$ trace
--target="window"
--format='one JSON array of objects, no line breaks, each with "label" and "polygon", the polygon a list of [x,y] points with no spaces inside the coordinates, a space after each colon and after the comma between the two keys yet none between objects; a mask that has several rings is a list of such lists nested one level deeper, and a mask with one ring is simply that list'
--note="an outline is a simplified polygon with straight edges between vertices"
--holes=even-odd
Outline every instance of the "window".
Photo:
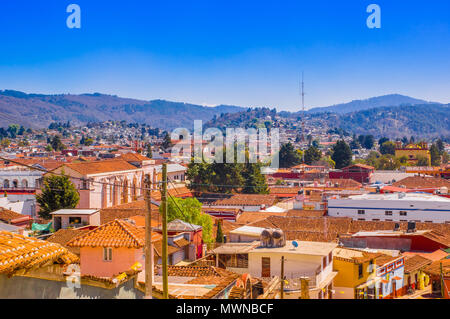
[{"label": "window", "polygon": [[380,221],[380,219],[372,219],[372,221]]},{"label": "window", "polygon": [[384,221],[388,222],[392,222],[394,220],[390,219],[387,219]]},{"label": "window", "polygon": [[327,257],[325,257],[327,256],[323,257],[323,269],[325,269],[327,265]]},{"label": "window", "polygon": [[333,255],[331,251],[328,257],[329,261],[330,264],[332,261]]},{"label": "window", "polygon": [[112,261],[112,248],[104,248],[103,251],[103,261]]},{"label": "window", "polygon": [[363,266],[362,264],[358,264],[358,272],[359,278],[362,278],[363,276]]},{"label": "window", "polygon": [[388,216],[392,216],[393,214],[393,212],[391,211],[385,211],[385,215]]},{"label": "window", "polygon": [[69,217],[69,224],[73,225],[74,224],[81,224],[81,218],[79,217]]},{"label": "window", "polygon": [[363,218],[359,218],[358,221],[365,221],[365,219]]},{"label": "window", "polygon": [[365,210],[358,210],[358,215],[364,215],[365,214]]},{"label": "window", "polygon": [[400,211],[399,215],[400,213],[400,216],[407,216],[407,212],[405,211]]}]

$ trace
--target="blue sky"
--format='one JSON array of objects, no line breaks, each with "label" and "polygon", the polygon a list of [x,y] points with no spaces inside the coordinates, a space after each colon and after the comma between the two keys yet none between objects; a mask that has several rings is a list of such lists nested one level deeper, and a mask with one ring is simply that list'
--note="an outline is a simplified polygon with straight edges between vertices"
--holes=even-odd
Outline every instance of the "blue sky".
[{"label": "blue sky", "polygon": [[[434,101],[450,103],[450,0],[384,0],[308,1],[182,0],[141,0],[114,1],[96,0],[13,0],[3,0],[0,9],[0,89],[13,89],[36,93],[86,93],[99,92],[142,99],[163,99],[208,105],[227,104],[247,106],[266,106],[295,111],[299,109],[299,81],[301,72],[305,71],[307,107],[322,106],[391,93],[398,93]],[[66,8],[71,2],[80,5],[82,12],[82,26],[80,30],[68,29]],[[368,29],[366,7],[372,3],[380,5],[382,12],[382,29]]]}]

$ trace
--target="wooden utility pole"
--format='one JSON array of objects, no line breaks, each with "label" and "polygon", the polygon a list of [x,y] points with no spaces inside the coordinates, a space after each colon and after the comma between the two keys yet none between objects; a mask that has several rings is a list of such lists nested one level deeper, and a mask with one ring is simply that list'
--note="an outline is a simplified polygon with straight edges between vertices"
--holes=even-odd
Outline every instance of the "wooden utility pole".
[{"label": "wooden utility pole", "polygon": [[284,256],[282,256],[281,263],[281,297],[279,298],[284,299],[284,295],[285,277],[284,272],[285,260]]},{"label": "wooden utility pole", "polygon": [[162,254],[163,292],[163,299],[168,299],[168,245],[167,222],[168,209],[167,196],[167,180],[168,182],[167,173],[167,164],[163,164],[162,171],[162,185],[161,189],[162,201],[161,206],[162,204],[162,233],[163,237],[162,246]]},{"label": "wooden utility pole", "polygon": [[153,297],[152,291],[153,281],[154,268],[153,263],[154,262],[153,257],[152,231],[151,218],[151,182],[150,175],[147,174],[145,177],[144,186],[144,193],[146,205],[145,226],[146,233],[145,238],[145,299],[152,299]]},{"label": "wooden utility pole", "polygon": [[440,264],[440,271],[441,287],[441,294],[442,298],[445,298],[445,289],[444,291],[445,286],[445,282],[443,272],[443,266],[441,261]]}]

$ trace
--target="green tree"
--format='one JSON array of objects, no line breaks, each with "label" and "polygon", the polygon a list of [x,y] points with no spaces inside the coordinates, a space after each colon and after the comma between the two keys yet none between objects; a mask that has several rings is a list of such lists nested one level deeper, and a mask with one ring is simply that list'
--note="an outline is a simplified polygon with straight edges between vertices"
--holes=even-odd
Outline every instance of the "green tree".
[{"label": "green tree", "polygon": [[335,167],[338,169],[351,165],[352,161],[352,152],[348,144],[343,140],[339,140],[333,147],[332,151],[333,153],[331,157],[332,160],[336,163]]},{"label": "green tree", "polygon": [[305,157],[304,155],[305,160],[305,164],[310,165],[315,162],[319,161],[322,157],[322,152],[317,148],[313,146],[310,146],[305,152]]},{"label": "green tree", "polygon": [[61,151],[65,149],[66,148],[64,144],[63,144],[59,135],[55,135],[51,141],[50,144],[53,150],[57,151]]},{"label": "green tree", "polygon": [[42,193],[36,196],[36,200],[40,207],[39,215],[45,219],[50,219],[50,213],[60,209],[74,209],[78,204],[80,198],[75,186],[70,180],[68,176],[64,175],[52,175],[44,177],[44,180],[42,189]]},{"label": "green tree", "polygon": [[146,156],[151,159],[153,158],[153,154],[152,147],[150,143],[149,142],[146,146]]},{"label": "green tree", "polygon": [[169,197],[168,202],[168,222],[178,219],[191,224],[196,225],[202,226],[202,238],[205,243],[213,243],[212,231],[213,233],[213,224],[211,216],[207,214],[202,213],[202,204],[195,198],[189,198],[185,199]]},{"label": "green tree", "polygon": [[426,167],[430,165],[430,163],[427,157],[419,155],[417,157],[417,166],[422,167]]},{"label": "green tree", "polygon": [[242,174],[244,179],[244,186],[242,192],[246,194],[269,194],[268,186],[266,180],[264,176],[261,172],[262,165],[259,163],[247,163]]},{"label": "green tree", "polygon": [[396,147],[395,143],[391,141],[388,141],[381,144],[380,149],[380,153],[384,155],[388,154],[393,155],[395,155],[395,151]]},{"label": "green tree", "polygon": [[442,155],[444,153],[445,149],[445,147],[443,141],[440,139],[439,138],[436,142],[436,145],[438,149],[440,154]]},{"label": "green tree", "polygon": [[444,150],[442,157],[442,163],[445,164],[449,163],[450,159],[450,155],[446,152]]},{"label": "green tree", "polygon": [[5,139],[2,139],[0,143],[3,148],[8,148],[10,146],[11,142],[8,138],[3,138]]},{"label": "green tree", "polygon": [[390,141],[389,140],[389,138],[385,137],[383,137],[378,140],[378,145],[380,146],[386,142]]},{"label": "green tree", "polygon": [[216,243],[224,243],[224,236],[222,228],[222,220],[219,219],[217,223],[218,223],[217,226]]},{"label": "green tree", "polygon": [[440,154],[438,146],[436,144],[432,144],[431,148],[430,146],[431,165],[434,166],[440,166],[441,164],[441,154]]},{"label": "green tree", "polygon": [[293,145],[292,143],[288,143],[282,145],[279,152],[279,166],[282,168],[289,168],[293,166],[297,165],[301,163],[301,159],[298,154],[295,150]]},{"label": "green tree", "polygon": [[173,146],[173,144],[170,136],[169,133],[166,132],[166,133],[163,140],[162,147],[166,150],[167,150]]}]

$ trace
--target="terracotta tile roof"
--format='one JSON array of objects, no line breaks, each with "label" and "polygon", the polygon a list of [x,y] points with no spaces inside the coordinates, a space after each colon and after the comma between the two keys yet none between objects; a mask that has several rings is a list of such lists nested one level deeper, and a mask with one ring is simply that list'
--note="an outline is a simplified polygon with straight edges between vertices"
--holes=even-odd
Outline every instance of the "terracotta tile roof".
[{"label": "terracotta tile roof", "polygon": [[405,273],[410,273],[425,267],[425,266],[429,265],[433,262],[432,261],[426,258],[419,255],[412,255],[414,256],[406,257],[405,260]]},{"label": "terracotta tile roof", "polygon": [[79,261],[77,256],[76,256],[60,245],[37,239],[7,232],[0,232],[0,274],[6,274],[11,275],[22,270],[29,270],[33,268],[42,266],[49,263],[71,264]]},{"label": "terracotta tile roof", "polygon": [[446,259],[444,260],[436,261],[434,262],[430,265],[426,267],[425,266],[424,272],[435,276],[439,276],[440,274],[440,266],[442,262],[442,268],[444,276],[450,276],[450,259]]},{"label": "terracotta tile roof", "polygon": [[270,194],[289,194],[296,195],[304,188],[296,187],[271,187],[269,188]]},{"label": "terracotta tile roof", "polygon": [[116,172],[121,171],[136,170],[137,168],[125,161],[121,160],[102,160],[104,161],[90,162],[78,163],[74,163],[64,164],[63,167],[67,167],[83,175],[91,175],[105,173]]},{"label": "terracotta tile roof", "polygon": [[[131,218],[137,216],[146,216],[146,211],[145,204],[142,200],[141,202],[137,202],[113,207],[100,210],[100,224],[105,224],[115,220],[116,219],[124,219]],[[155,228],[161,219],[158,206],[152,204],[152,221],[156,224]],[[136,203],[144,203],[144,205],[138,204]],[[134,206],[137,208],[132,208]]]},{"label": "terracotta tile roof", "polygon": [[352,179],[325,179],[324,183],[322,184],[326,184],[327,182],[331,183],[331,187],[346,188],[361,188],[362,186],[362,184]]},{"label": "terracotta tile roof", "polygon": [[[203,277],[208,276],[221,277],[221,274],[217,272],[215,267],[203,266],[205,267],[197,266],[168,266],[168,276],[189,277]],[[160,265],[159,267],[155,267],[155,272],[159,272]]]},{"label": "terracotta tile roof", "polygon": [[[154,252],[157,255],[155,256],[161,257],[162,255],[162,236],[163,235],[157,234],[160,235],[160,239],[154,242],[153,244]],[[166,246],[168,247],[167,252],[168,250],[168,256],[181,250],[181,248],[170,245]]]},{"label": "terracotta tile roof", "polygon": [[432,262],[444,259],[450,255],[443,250],[440,249],[433,252],[428,253],[420,252],[421,253],[415,252],[405,252],[402,254],[406,257],[417,255],[418,255],[432,261]]},{"label": "terracotta tile roof", "polygon": [[221,199],[211,203],[211,205],[216,206],[260,206],[264,205],[267,207],[273,206],[276,202],[276,196],[274,195],[247,194],[235,194],[227,198]]},{"label": "terracotta tile roof", "polygon": [[265,219],[272,216],[286,216],[286,213],[279,213],[259,212],[243,212],[242,215],[241,213],[235,222],[241,225],[245,225]]},{"label": "terracotta tile roof", "polygon": [[129,162],[138,162],[147,161],[151,160],[151,159],[138,153],[126,153],[115,159],[122,160]]},{"label": "terracotta tile roof", "polygon": [[175,239],[174,243],[177,247],[182,248],[189,245],[190,243],[189,241],[183,238],[180,239],[176,240]]},{"label": "terracotta tile roof", "polygon": [[145,229],[134,225],[123,220],[117,219],[109,223],[103,225],[85,234],[73,239],[67,243],[67,247],[112,247],[116,248],[120,247],[133,248],[141,248],[145,246]]},{"label": "terracotta tile roof", "polygon": [[376,259],[376,265],[381,267],[382,266],[388,263],[389,263],[394,260],[399,258],[399,256],[395,257],[388,255],[384,255],[384,254],[377,258]]},{"label": "terracotta tile roof", "polygon": [[286,216],[291,217],[321,217],[325,215],[327,211],[323,210],[319,211],[311,210],[291,210],[287,212]]},{"label": "terracotta tile roof", "polygon": [[69,241],[77,237],[87,233],[90,230],[65,229],[60,229],[46,240],[50,242],[58,244],[65,247],[74,254],[79,255],[79,247],[68,247],[66,246]]},{"label": "terracotta tile roof", "polygon": [[23,215],[7,209],[0,207],[0,220],[5,222],[8,223],[9,223],[15,220],[19,220],[24,219],[24,220],[29,219],[31,219],[31,217],[26,215]]},{"label": "terracotta tile roof", "polygon": [[391,186],[398,187],[404,187],[408,189],[416,189],[435,188],[446,187],[450,189],[450,181],[441,178],[433,177],[416,176],[412,176],[396,182]]}]

